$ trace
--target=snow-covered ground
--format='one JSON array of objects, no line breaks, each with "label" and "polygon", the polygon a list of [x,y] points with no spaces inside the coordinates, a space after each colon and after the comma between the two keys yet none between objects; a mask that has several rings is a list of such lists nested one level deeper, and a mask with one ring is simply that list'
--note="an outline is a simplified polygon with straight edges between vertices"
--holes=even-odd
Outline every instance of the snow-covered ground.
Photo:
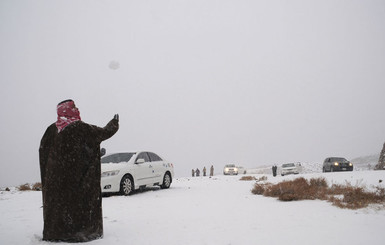
[{"label": "snow-covered ground", "polygon": [[[325,201],[308,201],[282,202],[277,199],[254,195],[250,192],[255,181],[240,181],[240,176],[225,176],[219,175],[212,178],[205,177],[185,178],[175,179],[170,189],[164,190],[154,188],[128,196],[114,196],[103,198],[104,230],[104,238],[87,243],[112,245],[117,244],[165,244],[169,245],[204,244],[212,245],[247,244],[361,244],[385,244],[385,208],[376,206],[358,210],[340,209]],[[32,191],[22,192],[12,190],[0,192],[0,244],[51,244],[41,241],[43,224],[42,215],[41,192]],[[364,185],[370,188],[377,186],[384,187],[385,171],[356,171],[340,173],[310,173],[295,175],[273,177],[269,174],[253,174],[257,177],[268,176],[267,182],[276,183],[285,179],[291,179],[301,176],[308,178],[323,176],[331,183],[347,183]]]}]

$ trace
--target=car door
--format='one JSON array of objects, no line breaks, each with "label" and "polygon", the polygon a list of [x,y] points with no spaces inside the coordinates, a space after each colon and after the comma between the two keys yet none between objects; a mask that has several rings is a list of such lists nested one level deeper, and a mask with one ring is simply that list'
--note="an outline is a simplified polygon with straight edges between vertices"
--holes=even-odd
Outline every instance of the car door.
[{"label": "car door", "polygon": [[150,156],[151,163],[153,167],[154,172],[153,170],[154,183],[157,183],[162,184],[163,180],[164,172],[165,172],[165,168],[163,159],[156,154],[151,152],[148,152],[149,158]]},{"label": "car door", "polygon": [[[143,152],[139,153],[135,161],[136,168],[137,170],[137,174],[136,178],[139,186],[146,185],[150,184],[152,181],[154,173],[154,170],[147,152]],[[139,160],[139,159],[143,159],[144,160]]]},{"label": "car door", "polygon": [[327,157],[324,161],[323,166],[324,171],[326,172],[328,169],[329,168],[328,163],[330,159],[328,158]]},{"label": "car door", "polygon": [[333,167],[334,161],[334,159],[332,158],[328,158],[327,163],[328,168],[329,172],[331,172]]}]

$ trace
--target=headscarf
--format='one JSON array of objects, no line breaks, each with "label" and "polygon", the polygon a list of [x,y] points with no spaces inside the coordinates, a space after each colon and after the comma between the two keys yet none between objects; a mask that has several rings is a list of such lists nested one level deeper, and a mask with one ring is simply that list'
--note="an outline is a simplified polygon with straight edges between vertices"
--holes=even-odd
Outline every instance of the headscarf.
[{"label": "headscarf", "polygon": [[81,120],[80,115],[80,113],[73,100],[66,100],[62,102],[60,102],[57,106],[57,112],[58,116],[56,124],[59,133],[67,126],[73,122]]}]

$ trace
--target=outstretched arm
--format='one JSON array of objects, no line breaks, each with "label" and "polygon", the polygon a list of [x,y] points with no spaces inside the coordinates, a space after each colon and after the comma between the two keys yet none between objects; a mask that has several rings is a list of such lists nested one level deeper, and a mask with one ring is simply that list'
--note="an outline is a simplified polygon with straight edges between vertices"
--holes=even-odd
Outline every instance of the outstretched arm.
[{"label": "outstretched arm", "polygon": [[119,116],[117,113],[112,120],[103,128],[95,126],[93,126],[93,131],[94,131],[96,136],[100,142],[101,142],[111,137],[118,131],[119,127]]}]

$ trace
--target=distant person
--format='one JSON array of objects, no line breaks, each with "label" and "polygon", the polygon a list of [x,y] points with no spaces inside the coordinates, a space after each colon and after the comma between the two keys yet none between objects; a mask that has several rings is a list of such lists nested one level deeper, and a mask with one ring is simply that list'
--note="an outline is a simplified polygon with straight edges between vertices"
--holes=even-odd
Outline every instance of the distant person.
[{"label": "distant person", "polygon": [[275,164],[272,168],[273,176],[276,177],[277,173],[277,167]]},{"label": "distant person", "polygon": [[80,113],[73,100],[66,100],[57,105],[58,120],[49,126],[42,137],[39,150],[43,205],[43,218],[44,222],[43,241],[86,242],[103,237],[102,203],[100,181],[101,176],[100,147],[101,142],[111,137],[119,130],[119,118],[118,114],[103,128],[81,122]]},{"label": "distant person", "polygon": [[214,173],[214,169],[213,165],[211,165],[210,170],[210,177],[212,177]]},{"label": "distant person", "polygon": [[192,177],[196,176],[195,175],[195,172],[193,168],[192,170]]},{"label": "distant person", "polygon": [[200,173],[200,171],[197,167],[196,172],[196,176],[199,177]]},{"label": "distant person", "polygon": [[206,176],[206,168],[204,166],[203,171],[203,176]]}]

